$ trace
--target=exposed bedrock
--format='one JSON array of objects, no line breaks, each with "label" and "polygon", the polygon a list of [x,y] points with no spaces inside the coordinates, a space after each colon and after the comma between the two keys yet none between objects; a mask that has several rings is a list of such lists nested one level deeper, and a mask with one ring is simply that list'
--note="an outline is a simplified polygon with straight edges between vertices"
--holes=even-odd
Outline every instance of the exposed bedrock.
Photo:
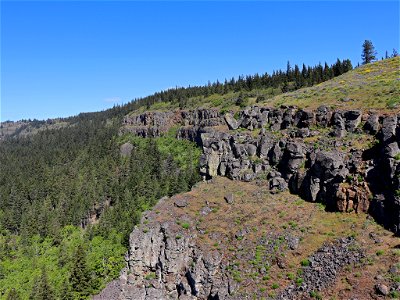
[{"label": "exposed bedrock", "polygon": [[215,299],[226,299],[232,288],[229,283],[222,260],[222,256],[217,250],[203,250],[195,244],[195,237],[188,233],[182,233],[177,237],[176,224],[172,221],[161,223],[154,222],[148,225],[146,232],[138,228],[133,231],[130,237],[130,246],[127,258],[128,265],[120,278],[121,299],[149,300],[174,299]]},{"label": "exposed bedrock", "polygon": [[[200,172],[206,179],[218,175],[237,180],[250,181],[259,178],[266,178],[272,193],[286,188],[307,200],[325,203],[329,210],[352,212],[369,212],[381,223],[400,235],[400,124],[400,118],[396,115],[380,115],[375,112],[363,112],[359,110],[334,110],[324,105],[313,111],[291,107],[271,108],[254,106],[246,108],[234,114],[230,112],[222,114],[217,109],[203,109],[188,111],[162,112],[150,112],[125,118],[121,133],[128,132],[145,137],[155,137],[163,134],[173,127],[177,127],[177,138],[195,141],[203,150],[200,162]],[[367,136],[376,141],[357,148],[348,146]]]}]

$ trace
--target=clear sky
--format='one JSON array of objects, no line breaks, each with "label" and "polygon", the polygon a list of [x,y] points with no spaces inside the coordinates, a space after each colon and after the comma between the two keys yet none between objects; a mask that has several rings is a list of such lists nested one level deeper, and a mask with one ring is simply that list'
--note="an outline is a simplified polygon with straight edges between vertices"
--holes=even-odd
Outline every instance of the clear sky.
[{"label": "clear sky", "polygon": [[390,55],[393,48],[399,49],[399,1],[339,1],[331,2],[323,1],[291,2],[287,1],[229,2],[152,1],[148,2],[126,1],[44,1],[38,2],[4,1],[0,3],[1,15],[1,121],[32,118],[43,119],[73,115],[82,112],[102,110],[160,90],[172,87],[205,84],[209,81],[221,80],[242,74],[271,72],[275,69],[285,69],[288,60],[293,64],[305,63],[312,65],[322,62],[334,63],[338,59],[350,58],[354,66],[360,61],[361,45],[366,38],[372,40],[380,58],[388,50]]}]

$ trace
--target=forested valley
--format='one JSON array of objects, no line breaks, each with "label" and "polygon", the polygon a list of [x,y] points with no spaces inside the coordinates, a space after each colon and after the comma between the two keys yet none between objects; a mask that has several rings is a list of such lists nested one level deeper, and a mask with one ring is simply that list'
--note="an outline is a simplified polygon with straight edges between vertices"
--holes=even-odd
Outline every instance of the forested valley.
[{"label": "forested valley", "polygon": [[[286,71],[276,71],[271,74],[246,76],[195,87],[169,89],[102,112],[81,114],[61,120],[69,124],[59,129],[44,130],[28,136],[19,136],[18,131],[0,142],[0,299],[85,299],[101,290],[107,282],[116,277],[124,266],[124,254],[127,250],[129,234],[135,224],[139,222],[142,212],[150,208],[162,197],[189,190],[191,186],[200,180],[198,172],[198,161],[201,153],[194,143],[176,139],[173,131],[158,139],[142,139],[118,133],[124,115],[138,108],[149,108],[157,102],[177,103],[181,108],[187,108],[187,99],[198,96],[221,95],[231,92],[239,93],[269,87],[276,88],[282,93],[319,83],[352,70],[350,60],[338,61],[334,64],[312,67],[292,68],[288,62]],[[126,140],[135,145],[130,156],[121,156],[120,147]],[[38,126],[49,121],[30,122]],[[234,102],[237,106],[243,103]]]}]

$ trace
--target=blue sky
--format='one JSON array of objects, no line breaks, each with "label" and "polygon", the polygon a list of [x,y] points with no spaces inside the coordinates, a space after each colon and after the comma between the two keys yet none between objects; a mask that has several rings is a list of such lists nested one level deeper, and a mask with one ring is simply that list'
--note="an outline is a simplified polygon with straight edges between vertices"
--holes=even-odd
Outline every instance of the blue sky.
[{"label": "blue sky", "polygon": [[360,60],[361,46],[365,39],[371,39],[380,57],[388,50],[390,55],[393,48],[399,49],[399,1],[341,1],[331,2],[323,1],[291,2],[287,1],[229,2],[190,2],[84,1],[45,1],[39,2],[1,1],[1,105],[0,120],[39,119],[69,116],[82,112],[102,110],[160,90],[172,87],[205,84],[209,80],[223,80],[237,75],[270,72],[275,69],[285,69],[288,60],[293,64],[326,62],[333,63],[338,58],[342,59],[349,58],[355,66]]}]

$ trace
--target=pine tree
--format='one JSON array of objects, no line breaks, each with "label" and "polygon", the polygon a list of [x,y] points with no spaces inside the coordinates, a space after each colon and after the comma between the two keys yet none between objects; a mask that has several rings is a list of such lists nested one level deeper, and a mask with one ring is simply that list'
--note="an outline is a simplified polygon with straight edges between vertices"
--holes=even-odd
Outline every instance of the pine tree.
[{"label": "pine tree", "polygon": [[36,278],[31,294],[29,298],[31,300],[54,300],[55,298],[53,291],[48,281],[47,273],[45,268],[42,268],[41,275],[40,277]]},{"label": "pine tree", "polygon": [[71,289],[70,282],[67,280],[66,279],[63,283],[62,289],[61,291],[61,295],[60,299],[63,300],[72,300],[74,299],[73,296]]},{"label": "pine tree", "polygon": [[74,293],[76,297],[74,298],[83,299],[90,295],[90,286],[91,286],[90,282],[91,280],[88,268],[86,262],[86,254],[84,249],[82,245],[79,245],[75,254],[74,260],[75,258],[74,264],[72,268],[70,279],[71,286]]},{"label": "pine tree", "polygon": [[376,52],[374,47],[371,41],[369,40],[365,40],[362,46],[363,48],[361,58],[362,56],[363,64],[367,64],[371,62],[376,59],[377,52]]}]

